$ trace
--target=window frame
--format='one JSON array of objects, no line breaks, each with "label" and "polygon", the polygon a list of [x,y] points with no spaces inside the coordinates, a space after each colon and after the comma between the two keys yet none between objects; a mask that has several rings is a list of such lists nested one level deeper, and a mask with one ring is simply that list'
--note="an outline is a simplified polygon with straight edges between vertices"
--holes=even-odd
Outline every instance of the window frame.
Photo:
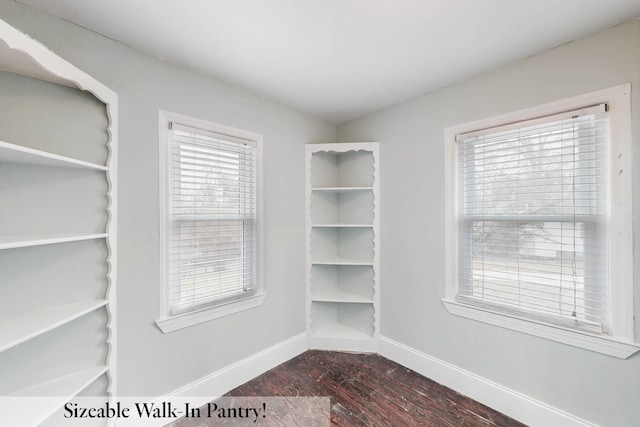
[{"label": "window frame", "polygon": [[[172,112],[159,110],[159,200],[160,274],[160,316],[155,322],[162,332],[166,333],[218,318],[261,305],[266,297],[263,280],[263,209],[262,188],[263,184],[262,173],[262,136],[259,134]],[[171,250],[169,208],[170,169],[172,160],[170,146],[170,130],[169,126],[171,122],[216,133],[229,135],[234,138],[239,138],[253,141],[256,145],[256,244],[255,262],[256,282],[252,291],[243,296],[233,294],[226,298],[222,298],[206,305],[194,306],[192,310],[183,310],[176,314],[171,312],[169,293],[171,285],[169,272],[170,264],[169,254]]]},{"label": "window frame", "polygon": [[[620,86],[513,112],[450,127],[444,130],[445,156],[445,295],[442,301],[449,313],[455,315],[548,339],[624,359],[638,351],[640,347],[634,340],[633,258],[632,169],[631,111],[630,84]],[[460,224],[458,152],[456,135],[552,115],[606,102],[609,107],[610,139],[607,153],[610,171],[607,181],[609,193],[608,216],[610,229],[607,241],[610,255],[608,260],[611,322],[608,334],[587,331],[528,316],[522,313],[497,310],[489,306],[472,305],[458,299],[460,235],[459,228]]]}]

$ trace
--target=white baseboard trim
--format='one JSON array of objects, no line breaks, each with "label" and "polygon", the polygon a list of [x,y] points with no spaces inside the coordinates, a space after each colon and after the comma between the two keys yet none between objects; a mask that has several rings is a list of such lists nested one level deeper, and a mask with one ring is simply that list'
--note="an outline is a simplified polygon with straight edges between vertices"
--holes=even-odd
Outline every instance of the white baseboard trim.
[{"label": "white baseboard trim", "polygon": [[269,370],[299,355],[308,349],[306,333],[301,333],[284,341],[212,373],[198,380],[184,386],[171,393],[166,397],[189,397],[191,405],[200,406],[223,395],[233,389]]},{"label": "white baseboard trim", "polygon": [[[597,425],[470,372],[383,336],[378,337],[378,350],[379,354],[416,372],[530,426],[597,427]],[[308,338],[306,333],[302,333],[230,365],[182,387],[168,394],[166,398],[188,398],[191,405],[195,407],[203,405],[282,363],[287,361],[308,350]]]},{"label": "white baseboard trim", "polygon": [[[200,379],[179,388],[164,396],[149,398],[136,398],[135,402],[146,402],[150,404],[154,404],[158,407],[163,407],[164,402],[173,402],[178,407],[182,407],[187,401],[191,408],[197,408],[205,405],[209,402],[218,398],[235,388],[271,369],[291,359],[308,350],[308,342],[307,333],[304,332],[290,338],[205,376]],[[148,417],[143,419],[138,418],[132,419],[121,418],[114,420],[109,426],[161,427],[174,420],[161,418]]]},{"label": "white baseboard trim", "polygon": [[424,353],[385,337],[379,336],[378,349],[379,354],[419,373],[424,376],[452,389],[532,427],[538,426],[597,427],[596,425],[520,393]]}]

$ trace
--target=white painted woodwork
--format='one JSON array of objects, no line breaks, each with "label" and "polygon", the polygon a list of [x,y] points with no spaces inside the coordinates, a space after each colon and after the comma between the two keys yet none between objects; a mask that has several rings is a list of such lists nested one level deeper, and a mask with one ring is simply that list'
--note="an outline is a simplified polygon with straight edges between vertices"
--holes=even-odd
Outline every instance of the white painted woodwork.
[{"label": "white painted woodwork", "polygon": [[[314,332],[314,337],[318,343],[327,343],[327,345],[338,340],[347,341],[351,340],[356,341],[368,341],[372,338],[367,334],[347,325],[337,322],[333,322]],[[349,343],[345,343],[344,345],[349,345]],[[354,346],[358,344],[354,344]]]},{"label": "white painted woodwork", "polygon": [[307,144],[306,151],[307,295],[306,301],[309,347],[313,349],[356,351],[376,351],[379,331],[379,271],[380,225],[379,164],[378,143],[364,143]]},{"label": "white painted woodwork", "polygon": [[62,306],[56,306],[40,311],[22,313],[17,315],[5,316],[0,316],[0,352],[8,349],[76,319],[107,304],[107,300],[96,300],[75,303]]},{"label": "white painted woodwork", "polygon": [[404,366],[428,378],[433,380],[519,421],[530,426],[596,427],[596,425],[560,409],[472,372],[384,336],[380,336],[379,354]]},{"label": "white painted woodwork", "polygon": [[317,228],[372,228],[372,226],[367,224],[347,224],[333,223],[330,223],[326,224],[316,224],[312,225],[312,227]]},{"label": "white painted woodwork", "polygon": [[332,289],[334,290],[329,290],[314,292],[312,294],[312,300],[322,302],[335,302],[358,303],[365,303],[369,304],[373,303],[373,300],[356,294],[338,289]]},{"label": "white painted woodwork", "polygon": [[3,423],[14,426],[22,425],[34,426],[42,423],[72,398],[77,395],[109,370],[107,366],[96,366],[61,377],[14,393],[6,397],[0,397],[0,410],[3,414]]},{"label": "white painted woodwork", "polygon": [[373,187],[313,187],[313,192],[331,192],[335,193],[350,192],[373,190]]},{"label": "white painted woodwork", "polygon": [[96,234],[69,234],[50,236],[52,235],[24,236],[0,236],[0,250],[44,245],[70,242],[105,238],[109,235],[105,233],[100,233]]},{"label": "white painted woodwork", "polygon": [[107,171],[107,166],[100,165],[68,157],[29,148],[18,145],[0,141],[0,162],[37,165],[42,166],[77,168],[83,168]]},{"label": "white painted woodwork", "polygon": [[104,373],[109,369],[105,366],[98,366],[90,368],[53,380],[11,394],[10,397],[27,396],[73,396],[85,388],[94,380]]},{"label": "white painted woodwork", "polygon": [[310,262],[314,265],[343,265],[366,266],[372,266],[374,262],[365,261],[339,256],[335,256],[331,257],[325,257],[321,259],[316,258]]},{"label": "white painted woodwork", "polygon": [[[98,121],[105,124],[98,149],[105,153],[104,165],[56,153],[56,147],[66,154],[76,146],[80,152],[87,142],[82,138],[70,139],[64,136],[64,150],[60,138],[29,140],[30,130],[23,133],[26,139],[0,141],[0,166],[7,177],[0,190],[0,196],[12,209],[5,210],[4,225],[0,230],[0,254],[6,262],[29,263],[29,270],[21,267],[10,272],[0,271],[0,299],[16,308],[0,316],[0,360],[6,369],[0,376],[3,389],[0,404],[3,422],[14,425],[10,420],[19,420],[19,425],[34,425],[44,422],[70,399],[86,389],[101,389],[112,397],[116,392],[116,320],[115,315],[117,259],[117,138],[118,118],[116,93],[56,55],[33,39],[0,20],[0,70],[62,86],[104,107],[98,110]],[[91,264],[73,265],[74,257],[80,259],[94,239],[105,239],[104,256]],[[88,212],[94,216],[97,230],[77,233],[59,225],[65,221],[53,221],[63,212],[70,227]],[[38,191],[54,192],[45,209],[39,206]],[[65,244],[65,250],[47,251],[47,258],[36,246]],[[96,281],[85,290],[77,286],[89,277]],[[34,222],[35,218],[48,224],[44,234]],[[82,182],[82,193],[67,185],[72,182]],[[63,271],[50,266],[59,264],[74,266]],[[42,98],[55,104],[57,99],[46,93]],[[30,177],[25,183],[15,182],[15,177]],[[32,286],[39,292],[30,294],[23,286]],[[65,121],[63,125],[73,130],[74,123]],[[24,98],[33,103],[33,94],[25,94]],[[46,123],[33,127],[41,133]],[[43,277],[48,279],[45,287],[41,282]],[[93,291],[100,294],[86,298]],[[90,172],[73,172],[81,168]],[[4,126],[11,126],[11,121],[5,121]],[[45,151],[32,148],[45,146]],[[71,348],[77,359],[68,353]],[[6,102],[20,98],[19,94]],[[37,395],[39,401],[30,400]]]}]

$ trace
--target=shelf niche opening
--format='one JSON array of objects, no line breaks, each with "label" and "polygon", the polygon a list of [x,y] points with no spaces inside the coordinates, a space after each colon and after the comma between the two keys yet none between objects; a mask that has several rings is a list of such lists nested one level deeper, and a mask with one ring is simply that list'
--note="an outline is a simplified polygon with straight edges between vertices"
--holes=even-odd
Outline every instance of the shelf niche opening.
[{"label": "shelf niche opening", "polygon": [[109,129],[110,120],[106,104],[88,91],[2,71],[0,71],[0,95],[2,99],[0,106],[0,141],[1,141],[101,165],[107,165],[109,154],[108,144],[110,140]]},{"label": "shelf niche opening", "polygon": [[[108,282],[106,275],[108,268],[107,258],[109,249],[104,239],[93,239],[64,243],[0,250],[0,270],[4,276],[0,283],[0,317],[11,316],[26,312],[36,312],[47,308],[67,305],[78,302],[104,299],[107,292]],[[9,294],[12,298],[5,298]]]},{"label": "shelf niche opening", "polygon": [[[29,389],[48,382],[94,366],[104,366],[108,356],[108,349],[104,344],[109,332],[106,326],[108,321],[108,314],[105,307],[101,307],[36,336],[0,353],[0,395],[7,395]],[[64,391],[51,390],[50,395],[56,395]]]},{"label": "shelf niche opening", "polygon": [[313,265],[311,268],[311,295],[313,300],[318,301],[332,301],[336,302],[341,301],[357,303],[372,303],[374,296],[374,271],[372,266],[324,265]]},{"label": "shelf niche opening", "polygon": [[6,202],[0,212],[0,236],[75,234],[91,234],[104,233],[108,222],[108,211],[109,199],[107,195],[109,184],[105,172],[87,169],[72,169],[8,163],[3,163],[0,167],[0,198]]},{"label": "shelf niche opening", "polygon": [[372,262],[374,257],[374,234],[371,228],[330,228],[316,228],[311,230],[311,260],[321,262],[327,260],[351,260],[366,263]]},{"label": "shelf niche opening", "polygon": [[312,188],[342,187],[372,187],[374,182],[374,159],[372,151],[355,150],[339,153],[330,151],[313,153],[311,157],[311,184]]},{"label": "shelf niche opening", "polygon": [[311,326],[312,336],[319,338],[352,339],[372,339],[374,334],[374,317],[375,313],[373,304],[362,304],[335,302],[313,302],[311,306]]},{"label": "shelf niche opening", "polygon": [[311,220],[312,224],[365,224],[369,225],[373,224],[374,216],[374,196],[372,190],[355,190],[351,191],[312,191],[310,203]]}]

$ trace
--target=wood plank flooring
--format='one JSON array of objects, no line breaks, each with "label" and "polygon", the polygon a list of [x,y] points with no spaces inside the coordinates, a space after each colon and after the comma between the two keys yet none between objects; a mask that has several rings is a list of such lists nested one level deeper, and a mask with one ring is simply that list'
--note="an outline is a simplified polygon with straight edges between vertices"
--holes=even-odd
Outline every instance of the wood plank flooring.
[{"label": "wood plank flooring", "polygon": [[[331,396],[331,426],[433,426],[437,427],[484,426],[525,426],[520,423],[448,388],[438,384],[405,367],[376,354],[361,354],[310,350],[284,363],[229,392],[227,396]],[[207,420],[183,419],[174,423],[174,427],[205,426]]]}]

